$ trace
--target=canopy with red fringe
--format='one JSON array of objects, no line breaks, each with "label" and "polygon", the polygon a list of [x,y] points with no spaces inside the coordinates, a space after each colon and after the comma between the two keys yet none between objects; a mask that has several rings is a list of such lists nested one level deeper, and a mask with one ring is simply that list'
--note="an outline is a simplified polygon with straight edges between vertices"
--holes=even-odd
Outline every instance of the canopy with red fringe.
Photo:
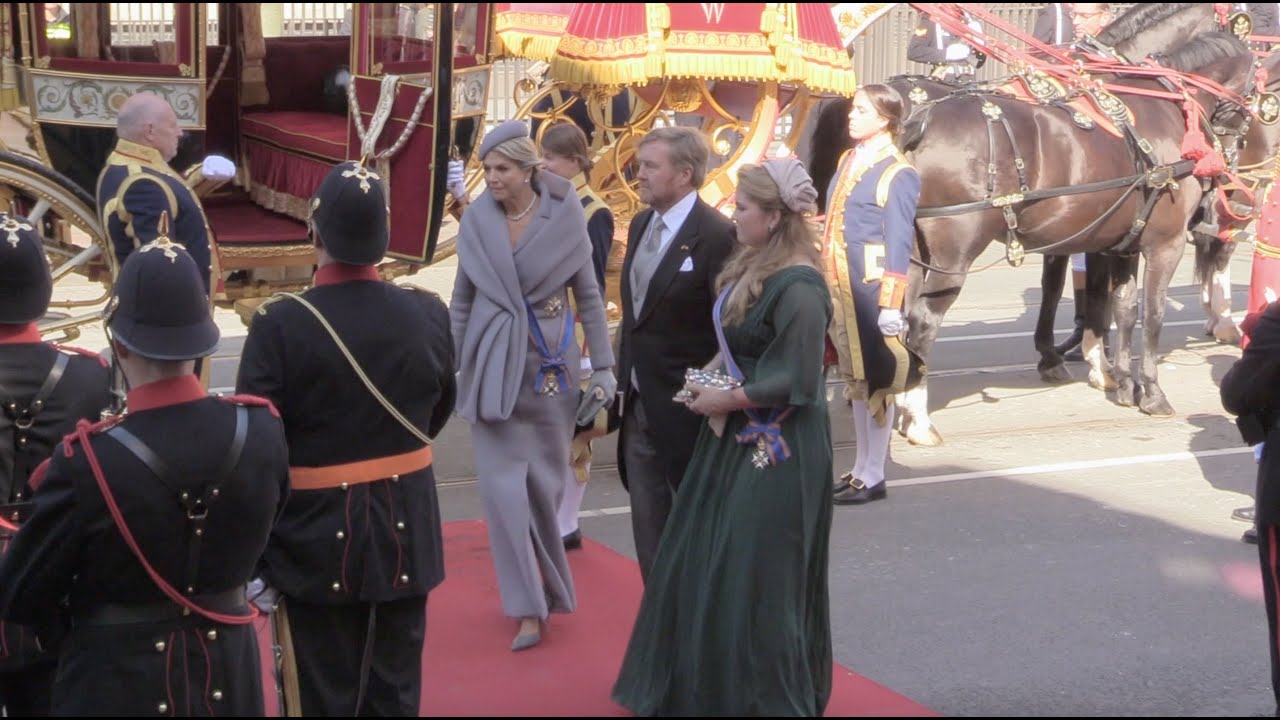
[{"label": "canopy with red fringe", "polygon": [[827,3],[577,3],[560,27],[564,4],[498,4],[494,30],[507,54],[541,60],[554,41],[549,75],[570,85],[628,87],[642,86],[668,78],[769,82],[802,85],[817,91],[851,95],[857,90],[856,76]]},{"label": "canopy with red fringe", "polygon": [[545,61],[549,61],[554,55],[567,26],[571,14],[577,3],[496,3],[494,11],[494,36],[497,42],[496,52],[500,55]]}]

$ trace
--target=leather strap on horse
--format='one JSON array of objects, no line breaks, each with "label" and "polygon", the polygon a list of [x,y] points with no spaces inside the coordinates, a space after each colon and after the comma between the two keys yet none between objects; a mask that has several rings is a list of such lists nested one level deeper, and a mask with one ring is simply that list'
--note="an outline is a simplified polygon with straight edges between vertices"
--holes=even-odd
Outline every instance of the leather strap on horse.
[{"label": "leather strap on horse", "polygon": [[324,328],[356,374],[371,394],[395,420],[413,435],[429,447],[432,443],[431,439],[400,413],[373,384],[335,330],[319,310],[300,295],[293,293],[280,293],[283,295],[292,298],[304,306],[319,322]]},{"label": "leather strap on horse", "polygon": [[[189,612],[193,612],[211,621],[231,625],[248,625],[259,615],[257,608],[250,603],[248,615],[232,615],[210,611],[194,603],[170,585],[148,561],[133,536],[111,491],[91,443],[89,433],[93,425],[87,420],[82,419],[77,424],[72,439],[79,442],[115,525],[130,550],[158,589],[171,600]],[[71,443],[66,441],[64,453],[72,453]],[[237,423],[241,420],[238,414]]]}]

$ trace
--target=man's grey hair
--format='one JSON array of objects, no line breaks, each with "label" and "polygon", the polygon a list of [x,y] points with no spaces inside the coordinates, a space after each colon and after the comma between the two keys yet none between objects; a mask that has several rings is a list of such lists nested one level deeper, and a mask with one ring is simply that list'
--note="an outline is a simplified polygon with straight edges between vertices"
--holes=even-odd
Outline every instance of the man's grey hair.
[{"label": "man's grey hair", "polygon": [[691,186],[696,189],[701,187],[705,179],[710,155],[710,146],[703,134],[694,128],[682,126],[659,127],[650,131],[640,140],[638,148],[656,142],[663,142],[668,146],[670,161],[677,168],[686,167],[691,170]]}]

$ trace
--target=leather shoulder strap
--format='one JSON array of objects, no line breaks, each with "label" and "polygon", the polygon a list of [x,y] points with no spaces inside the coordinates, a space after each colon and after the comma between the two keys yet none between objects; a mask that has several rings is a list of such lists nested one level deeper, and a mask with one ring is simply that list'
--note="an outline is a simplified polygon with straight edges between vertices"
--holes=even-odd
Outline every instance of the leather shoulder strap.
[{"label": "leather shoulder strap", "polygon": [[357,362],[345,344],[332,326],[317,308],[300,295],[292,293],[280,293],[291,298],[303,305],[320,323],[330,336],[353,370],[371,394],[397,422],[413,435],[427,445],[432,445],[432,440],[398,411],[374,385]]}]

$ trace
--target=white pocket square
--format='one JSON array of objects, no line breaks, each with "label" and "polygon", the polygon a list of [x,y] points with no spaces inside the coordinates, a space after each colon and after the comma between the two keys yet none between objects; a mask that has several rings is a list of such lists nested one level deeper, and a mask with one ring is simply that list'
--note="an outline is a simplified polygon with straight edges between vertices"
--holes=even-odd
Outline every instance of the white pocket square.
[{"label": "white pocket square", "polygon": [[691,272],[694,268],[693,263],[691,257],[686,257],[683,262],[679,268],[679,272]]}]

